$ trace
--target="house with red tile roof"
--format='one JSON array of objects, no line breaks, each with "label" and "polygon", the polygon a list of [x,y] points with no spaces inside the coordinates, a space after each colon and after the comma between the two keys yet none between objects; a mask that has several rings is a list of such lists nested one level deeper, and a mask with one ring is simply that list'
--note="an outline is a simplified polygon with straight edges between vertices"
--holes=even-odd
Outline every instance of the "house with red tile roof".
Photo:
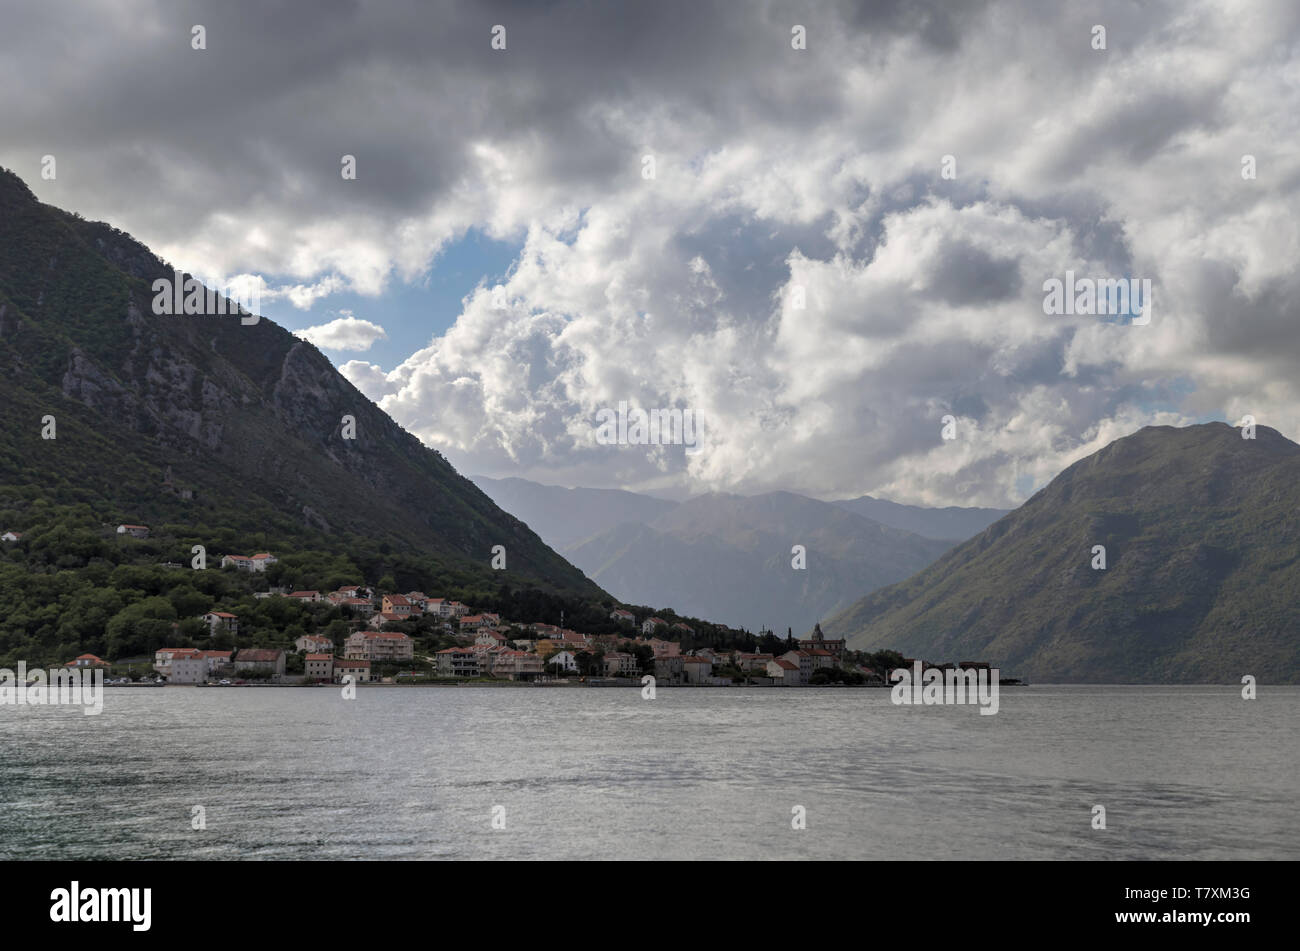
[{"label": "house with red tile roof", "polygon": [[366,683],[371,681],[371,664],[369,660],[349,658],[335,658],[333,666],[334,675],[336,682],[341,682],[344,676],[352,676],[355,683]]},{"label": "house with red tile roof", "polygon": [[408,660],[413,659],[413,640],[405,634],[398,632],[376,631],[361,631],[352,634],[345,640],[344,653],[346,658],[376,661]]},{"label": "house with red tile roof", "polygon": [[233,656],[233,651],[203,650],[200,653],[207,663],[207,671],[209,676],[215,673],[218,669],[226,666],[231,663]]},{"label": "house with red tile roof", "polygon": [[277,559],[269,553],[260,553],[250,556],[231,554],[223,556],[220,567],[232,566],[240,570],[252,572],[263,572],[271,565],[276,563]]},{"label": "house with red tile roof", "polygon": [[649,617],[642,623],[641,628],[643,634],[654,634],[658,627],[668,627],[667,622],[660,618],[656,617]]},{"label": "house with red tile roof", "polygon": [[687,682],[697,684],[706,683],[712,680],[712,662],[708,657],[691,656],[681,657],[683,676]]},{"label": "house with red tile roof", "polygon": [[116,527],[116,533],[120,535],[130,535],[131,537],[143,539],[148,537],[150,532],[149,528],[143,525],[121,524]]},{"label": "house with red tile roof", "polygon": [[307,653],[304,658],[304,674],[309,681],[328,682],[333,679],[334,663],[334,657],[332,653]]},{"label": "house with red tile roof", "polygon": [[199,657],[202,652],[196,648],[163,648],[155,651],[153,666],[157,672],[164,676],[168,676],[173,658],[179,657],[184,658]]},{"label": "house with red tile roof", "polygon": [[111,666],[100,658],[92,654],[86,653],[79,656],[64,665],[65,667],[74,668],[107,668]]},{"label": "house with red tile roof", "polygon": [[282,676],[285,671],[285,654],[284,650],[272,649],[244,648],[237,653],[234,663],[237,672],[248,670],[268,671],[276,676]]},{"label": "house with red tile roof", "polygon": [[774,680],[778,685],[797,686],[804,682],[801,678],[800,666],[792,661],[781,658],[776,658],[766,663],[766,674]]},{"label": "house with red tile roof", "polygon": [[764,671],[768,663],[776,658],[773,654],[765,653],[755,653],[737,652],[734,656],[736,665],[740,670],[748,672]]},{"label": "house with red tile roof", "polygon": [[491,653],[491,676],[514,680],[525,680],[534,679],[543,673],[543,666],[541,657],[535,654],[523,651],[505,649]]},{"label": "house with red tile roof", "polygon": [[453,647],[438,651],[435,655],[439,675],[446,677],[480,677],[480,652],[464,647]]},{"label": "house with red tile roof", "polygon": [[238,634],[238,620],[237,615],[231,613],[218,611],[212,611],[200,617],[208,625],[210,634],[215,634],[222,632],[233,634]]},{"label": "house with red tile roof", "polygon": [[410,616],[420,613],[403,594],[389,594],[383,596],[381,603],[381,613],[398,615],[404,617]]},{"label": "house with red tile roof", "polygon": [[297,638],[294,643],[297,652],[326,652],[333,653],[334,643],[330,637],[323,635],[313,635],[309,634]]},{"label": "house with red tile roof", "polygon": [[633,676],[640,672],[635,655],[624,652],[614,651],[605,654],[603,658],[606,676]]},{"label": "house with red tile roof", "polygon": [[307,591],[294,591],[286,596],[300,601],[313,603],[322,601],[321,593],[312,589]]},{"label": "house with red tile roof", "polygon": [[653,637],[648,639],[644,642],[650,646],[656,657],[665,656],[680,656],[681,652],[681,646],[679,642],[671,641]]}]

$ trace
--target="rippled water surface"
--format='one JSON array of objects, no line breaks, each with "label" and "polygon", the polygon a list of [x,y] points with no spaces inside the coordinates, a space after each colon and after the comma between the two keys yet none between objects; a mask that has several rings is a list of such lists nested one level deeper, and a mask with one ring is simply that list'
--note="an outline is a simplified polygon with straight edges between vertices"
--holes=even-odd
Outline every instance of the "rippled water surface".
[{"label": "rippled water surface", "polygon": [[[746,858],[1300,858],[1297,800],[1300,687],[1261,687],[1259,700],[1245,702],[1232,687],[1036,687],[1002,689],[1000,713],[981,717],[974,707],[894,707],[886,689],[663,689],[649,702],[636,689],[478,688],[361,688],[352,702],[333,688],[109,688],[99,717],[60,707],[0,706],[0,858]],[[1107,830],[1091,829],[1093,805],[1106,807]],[[806,808],[807,829],[791,830],[792,807]],[[194,805],[205,808],[206,830],[190,828]],[[493,807],[504,807],[505,829],[492,828]]]}]

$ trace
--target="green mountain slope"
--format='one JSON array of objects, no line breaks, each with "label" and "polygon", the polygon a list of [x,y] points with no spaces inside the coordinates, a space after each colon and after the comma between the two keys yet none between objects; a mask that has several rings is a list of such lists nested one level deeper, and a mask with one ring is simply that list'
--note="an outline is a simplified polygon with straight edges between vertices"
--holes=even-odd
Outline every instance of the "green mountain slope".
[{"label": "green mountain slope", "polygon": [[[157,316],[151,311],[153,279],[172,277],[172,269],[125,233],[39,203],[17,176],[0,170],[0,481],[11,493],[4,499],[5,529],[39,529],[43,504],[80,505],[104,521],[199,527],[211,555],[286,545],[344,551],[354,542],[417,556],[438,570],[487,584],[531,585],[567,595],[605,599],[602,591],[432,451],[398,426],[342,377],[316,348],[267,320],[244,326],[236,316]],[[506,546],[507,571],[490,569],[494,545]],[[57,439],[41,439],[43,416],[56,418]],[[356,439],[342,439],[343,416],[354,416]],[[162,485],[170,468],[172,490]]]},{"label": "green mountain slope", "polygon": [[[1237,682],[1247,673],[1264,682],[1300,683],[1300,447],[1270,428],[1258,427],[1253,441],[1221,422],[1183,428],[1148,427],[1069,467],[1025,504],[909,579],[870,594],[822,626],[829,636],[847,636],[855,649],[887,647],[936,661],[987,660],[1013,673],[1044,682]],[[1106,546],[1106,569],[1092,569],[1094,545]]]}]

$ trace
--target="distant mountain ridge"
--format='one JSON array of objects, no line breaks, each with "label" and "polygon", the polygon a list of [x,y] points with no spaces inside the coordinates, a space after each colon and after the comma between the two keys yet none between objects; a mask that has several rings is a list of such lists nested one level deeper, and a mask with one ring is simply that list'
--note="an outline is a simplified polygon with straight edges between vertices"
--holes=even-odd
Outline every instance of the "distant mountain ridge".
[{"label": "distant mountain ridge", "polygon": [[541,484],[518,478],[493,479],[482,476],[470,476],[471,480],[505,510],[524,520],[547,544],[558,550],[626,522],[647,523],[674,508],[678,503],[638,493],[611,489],[569,488]]},{"label": "distant mountain ridge", "polygon": [[853,499],[837,500],[833,504],[890,527],[914,533],[927,538],[958,541],[972,537],[1011,511],[1006,509],[952,506],[940,508],[927,508],[902,504],[868,496]]},{"label": "distant mountain ridge", "polygon": [[[1240,431],[1221,422],[1179,428],[1150,426],[1117,441],[1066,469],[1026,503],[911,578],[871,593],[823,625],[828,636],[846,637],[858,650],[888,647],[931,660],[986,660],[1037,682],[1236,683],[1247,673],[1262,682],[1300,684],[1300,447],[1269,427],[1257,426],[1255,439],[1242,439]],[[1105,569],[1092,568],[1097,545],[1105,547]]]},{"label": "distant mountain ridge", "polygon": [[[721,494],[702,495],[680,503],[623,491],[545,486],[519,479],[494,480],[475,476],[475,481],[503,507],[519,516],[603,588],[628,603],[670,606],[685,613],[755,630],[763,627],[804,629],[851,603],[865,591],[898,580],[926,565],[954,544],[883,525],[854,511],[851,507],[818,501],[783,491],[751,497]],[[798,543],[807,549],[807,570],[793,569],[791,548]],[[925,513],[924,509],[899,505],[904,510]],[[960,524],[951,516],[945,524]]]}]

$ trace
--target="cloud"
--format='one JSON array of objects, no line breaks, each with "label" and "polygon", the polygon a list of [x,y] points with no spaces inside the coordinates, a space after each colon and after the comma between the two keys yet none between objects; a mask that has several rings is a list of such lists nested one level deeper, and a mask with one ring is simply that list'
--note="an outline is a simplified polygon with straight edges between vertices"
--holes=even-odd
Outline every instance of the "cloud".
[{"label": "cloud", "polygon": [[[1102,0],[1081,11],[1024,0],[961,4],[882,2],[817,4],[700,2],[635,5],[443,5],[435,24],[414,0],[362,8],[340,0],[318,18],[260,5],[118,0],[78,13],[80,29],[68,33],[61,2],[13,10],[0,46],[0,80],[25,93],[0,100],[0,161],[19,171],[42,199],[123,226],[180,266],[205,274],[266,274],[267,292],[306,307],[342,290],[381,299],[396,283],[424,281],[445,249],[472,228],[523,247],[497,295],[486,283],[468,295],[452,328],[389,369],[352,359],[340,369],[398,420],[466,470],[572,484],[755,491],[778,487],[831,497],[868,493],[933,504],[1010,504],[1101,442],[1147,424],[1252,415],[1292,436],[1300,435],[1300,335],[1294,332],[1300,250],[1300,55],[1300,8],[1287,0],[1240,5],[1222,0]],[[1152,279],[1156,302],[1152,324],[1141,328],[1042,313],[1042,283],[1065,273]],[[696,408],[705,422],[705,449],[600,445],[593,440],[596,412],[624,400],[646,408]],[[302,332],[364,350],[377,336],[350,336],[338,321]],[[42,154],[59,155],[58,181],[38,179]],[[189,49],[190,24],[208,26],[208,51]],[[488,46],[492,24],[507,25],[508,50]],[[807,26],[807,50],[790,49],[791,25]],[[357,156],[357,180],[340,178],[342,155]],[[958,419],[958,440],[940,439],[942,416]],[[1092,49],[1092,24],[1106,24],[1108,49]],[[1257,159],[1258,178],[1241,177],[1245,154]],[[956,179],[940,176],[944,156],[955,158]],[[643,178],[643,156],[655,156],[655,178]]]},{"label": "cloud", "polygon": [[378,340],[388,338],[384,328],[372,322],[357,318],[348,310],[342,310],[343,316],[324,324],[295,331],[296,335],[322,348],[343,351],[366,351]]}]

